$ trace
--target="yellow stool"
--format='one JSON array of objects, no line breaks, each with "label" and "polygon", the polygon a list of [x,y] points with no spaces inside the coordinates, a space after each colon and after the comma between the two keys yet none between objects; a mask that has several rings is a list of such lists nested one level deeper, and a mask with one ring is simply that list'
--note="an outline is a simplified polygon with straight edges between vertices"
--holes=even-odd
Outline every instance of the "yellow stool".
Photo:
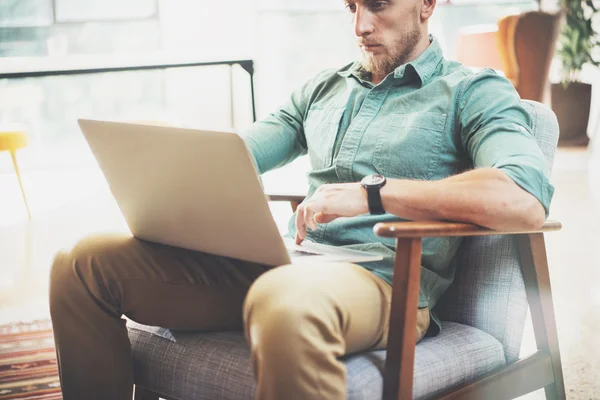
[{"label": "yellow stool", "polygon": [[22,183],[20,173],[16,159],[16,150],[28,146],[29,140],[27,134],[21,131],[0,131],[0,151],[9,151],[12,159],[19,183],[27,211],[29,220],[31,219],[31,215]]}]

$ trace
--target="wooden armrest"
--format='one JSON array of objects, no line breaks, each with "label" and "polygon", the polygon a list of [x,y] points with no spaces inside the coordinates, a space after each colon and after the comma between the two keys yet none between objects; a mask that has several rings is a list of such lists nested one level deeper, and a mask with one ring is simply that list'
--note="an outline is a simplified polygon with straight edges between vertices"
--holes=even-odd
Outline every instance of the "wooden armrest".
[{"label": "wooden armrest", "polygon": [[[533,287],[544,286],[544,293],[549,293],[549,280],[542,232],[561,230],[562,224],[556,221],[548,221],[538,230],[521,230],[497,231],[466,223],[431,221],[408,221],[406,222],[377,223],[373,231],[379,236],[396,238],[396,244],[388,341],[384,378],[383,396],[385,400],[399,400],[412,398],[413,370],[414,365],[416,334],[416,320],[419,294],[422,246],[422,237],[495,235],[502,234],[521,234],[517,238],[530,304],[541,304],[538,293]],[[545,329],[538,329],[535,339],[543,343],[553,340],[541,336]],[[545,312],[554,322],[551,307],[543,303],[546,308]],[[538,325],[544,325],[542,320]]]},{"label": "wooden armrest", "polygon": [[300,204],[305,199],[306,195],[283,194],[267,194],[269,201],[286,201],[290,203],[293,212],[295,212],[297,208]]},{"label": "wooden armrest", "polygon": [[402,222],[379,223],[374,226],[374,231],[378,236],[400,238],[438,237],[451,236],[483,236],[490,235],[519,234],[540,233],[561,230],[562,224],[557,221],[548,221],[540,228],[536,230],[517,230],[497,231],[471,224],[464,223],[437,221],[406,221]]},{"label": "wooden armrest", "polygon": [[301,203],[305,198],[306,197],[305,195],[291,194],[267,194],[269,201],[284,201]]}]

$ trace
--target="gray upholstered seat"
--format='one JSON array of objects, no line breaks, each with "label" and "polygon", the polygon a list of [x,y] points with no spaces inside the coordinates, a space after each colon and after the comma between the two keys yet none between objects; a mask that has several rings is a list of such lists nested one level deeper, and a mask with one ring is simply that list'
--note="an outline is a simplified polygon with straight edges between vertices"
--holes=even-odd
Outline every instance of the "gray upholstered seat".
[{"label": "gray upholstered seat", "polygon": [[[172,398],[190,400],[225,400],[252,399],[255,385],[250,364],[250,350],[241,332],[206,333],[202,334],[195,333],[173,332],[166,329],[145,326],[129,322],[129,331],[133,346],[135,378],[136,383]],[[421,398],[460,382],[468,380],[505,364],[504,352],[501,343],[481,330],[457,323],[444,322],[442,332],[437,338],[426,338],[417,346],[415,366],[415,380],[414,393],[417,398]],[[385,350],[354,354],[345,359],[348,379],[348,398],[354,400],[377,400],[381,398],[383,385],[382,372],[385,361]]]},{"label": "gray upholstered seat", "polygon": [[[443,323],[441,335],[422,340],[416,348],[413,394],[415,398],[423,398],[484,374],[494,369],[517,360],[527,311],[527,300],[515,243],[511,236],[467,237],[453,262],[457,265],[456,280],[435,308]],[[175,399],[184,400],[251,399],[254,386],[248,348],[241,333],[230,332],[216,333],[184,333],[130,323],[129,332],[133,348],[135,384]],[[348,398],[353,399],[380,399],[382,391],[382,372],[386,351],[372,351],[349,356],[345,359],[348,381]],[[522,101],[532,117],[534,135],[551,166],[558,136],[558,123],[550,108],[538,103]]]}]

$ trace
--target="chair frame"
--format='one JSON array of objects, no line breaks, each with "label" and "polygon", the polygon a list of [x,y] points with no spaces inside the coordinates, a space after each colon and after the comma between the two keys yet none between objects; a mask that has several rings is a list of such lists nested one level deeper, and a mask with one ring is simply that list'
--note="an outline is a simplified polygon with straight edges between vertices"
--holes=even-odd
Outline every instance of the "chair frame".
[{"label": "chair frame", "polygon": [[[412,398],[416,334],[414,327],[416,323],[420,277],[422,238],[429,237],[507,235],[513,235],[517,245],[532,319],[537,348],[534,354],[455,387],[433,397],[435,399],[513,399],[544,387],[547,400],[566,399],[560,356],[544,237],[543,233],[561,230],[561,222],[548,221],[539,230],[496,231],[465,223],[430,221],[379,223],[373,229],[378,236],[396,239],[396,249],[387,351],[384,374],[383,400],[404,400]],[[304,195],[269,195],[271,201],[289,201],[294,212],[303,199]],[[158,400],[159,395],[136,385],[135,400]]]}]

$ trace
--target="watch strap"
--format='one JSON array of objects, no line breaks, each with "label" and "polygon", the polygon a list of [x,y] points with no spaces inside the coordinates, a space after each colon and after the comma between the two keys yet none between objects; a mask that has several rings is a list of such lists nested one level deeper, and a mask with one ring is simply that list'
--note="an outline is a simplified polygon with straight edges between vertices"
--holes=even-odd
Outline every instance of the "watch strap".
[{"label": "watch strap", "polygon": [[367,192],[367,197],[370,214],[377,215],[384,214],[385,212],[382,203],[380,191],[380,186],[372,186],[366,188]]}]

